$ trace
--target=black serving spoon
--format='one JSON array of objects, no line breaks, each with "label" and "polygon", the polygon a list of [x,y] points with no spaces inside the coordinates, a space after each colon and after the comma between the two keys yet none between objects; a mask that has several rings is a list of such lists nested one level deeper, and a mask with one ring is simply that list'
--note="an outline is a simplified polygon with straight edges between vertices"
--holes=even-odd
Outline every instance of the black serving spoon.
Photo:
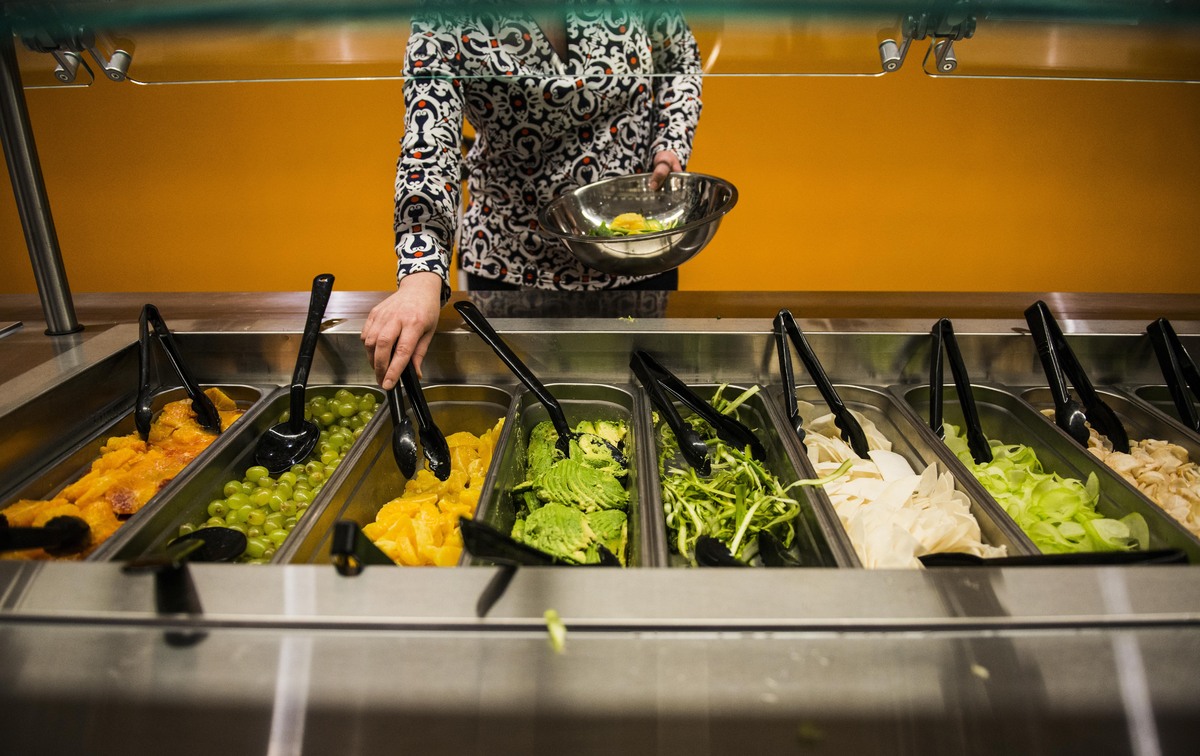
[{"label": "black serving spoon", "polygon": [[91,530],[86,521],[74,516],[63,515],[52,518],[41,527],[12,527],[4,515],[0,513],[0,553],[10,551],[40,548],[54,556],[66,556],[79,553],[91,545]]},{"label": "black serving spoon", "polygon": [[172,540],[168,544],[168,548],[177,548],[181,545],[195,542],[199,544],[194,550],[187,551],[187,560],[194,562],[232,562],[245,552],[248,542],[247,536],[239,530],[223,527],[204,527]]},{"label": "black serving spoon", "polygon": [[147,439],[151,428],[153,415],[150,370],[150,340],[152,335],[157,337],[175,372],[191,401],[192,408],[200,427],[218,434],[221,430],[220,415],[211,399],[204,393],[187,368],[170,331],[156,306],[152,304],[145,304],[139,319],[139,386],[134,413],[135,426],[143,440]]},{"label": "black serving spoon", "polygon": [[[559,402],[517,356],[473,303],[461,300],[454,305],[466,324],[492,348],[495,353],[545,408],[557,434],[556,449],[565,456],[569,456],[570,441],[580,438],[570,427]],[[628,467],[623,451],[606,439],[596,436],[611,452],[615,461],[623,467]]]},{"label": "black serving spoon", "polygon": [[783,542],[768,529],[758,531],[757,538],[759,555],[765,567],[804,567],[803,561],[797,558],[784,546]]},{"label": "black serving spoon", "polygon": [[1197,401],[1200,401],[1200,370],[1183,345],[1170,322],[1164,318],[1159,318],[1147,326],[1146,331],[1152,343],[1166,383],[1179,417],[1189,429],[1200,432],[1200,417],[1193,402],[1193,397],[1188,395],[1188,387]]},{"label": "black serving spoon", "polygon": [[434,422],[414,367],[410,361],[401,373],[401,381],[417,420],[422,449],[430,471],[440,480],[447,480],[451,471],[451,461],[449,448],[445,436]]},{"label": "black serving spoon", "polygon": [[304,418],[305,393],[308,376],[316,346],[321,322],[332,291],[334,276],[330,274],[322,274],[315,277],[313,281],[307,318],[290,387],[290,415],[289,420],[271,427],[259,440],[255,453],[255,461],[269,470],[272,475],[277,475],[305,459],[315,447],[319,439],[320,430],[316,424]]},{"label": "black serving spoon", "polygon": [[[766,460],[766,450],[755,434],[746,426],[735,418],[721,413],[708,402],[699,396],[679,378],[661,364],[650,354],[643,350],[635,350],[631,358],[631,367],[646,387],[656,408],[665,415],[669,423],[674,422],[685,428],[691,429],[677,415],[667,411],[671,403],[664,392],[668,392],[711,426],[720,438],[733,447],[740,449],[749,449],[752,456],[760,460]],[[700,450],[693,442],[689,442],[690,451],[684,454],[694,454]],[[683,438],[680,438],[682,451],[684,447]]]},{"label": "black serving spoon", "polygon": [[1154,550],[1122,552],[1118,551],[1027,555],[991,558],[984,558],[971,554],[949,552],[928,554],[917,557],[925,567],[1011,567],[1034,566],[1095,566],[1151,564],[1188,564],[1185,552],[1175,549]]},{"label": "black serving spoon", "polygon": [[930,392],[930,427],[939,438],[944,439],[943,416],[943,355],[949,359],[957,395],[964,417],[965,430],[971,457],[979,464],[992,461],[993,457],[986,437],[983,433],[969,377],[950,320],[943,318],[936,322],[931,331],[932,340],[929,384]]},{"label": "black serving spoon", "polygon": [[858,456],[865,459],[869,453],[869,444],[861,425],[846,406],[829,379],[822,366],[792,315],[787,309],[781,309],[773,321],[773,327],[780,370],[784,385],[785,408],[792,426],[799,440],[803,442],[805,435],[795,395],[796,386],[787,341],[790,339],[801,360],[833,415],[835,424],[840,430],[843,438]]}]

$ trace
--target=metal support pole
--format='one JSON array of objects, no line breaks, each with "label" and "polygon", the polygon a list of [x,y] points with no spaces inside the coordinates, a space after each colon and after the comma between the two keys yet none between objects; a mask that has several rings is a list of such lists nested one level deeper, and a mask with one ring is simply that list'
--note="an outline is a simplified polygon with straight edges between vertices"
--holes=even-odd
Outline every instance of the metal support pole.
[{"label": "metal support pole", "polygon": [[46,335],[56,336],[78,332],[84,327],[78,322],[65,272],[30,123],[15,52],[14,38],[10,29],[0,26],[0,132],[11,181],[47,325]]}]

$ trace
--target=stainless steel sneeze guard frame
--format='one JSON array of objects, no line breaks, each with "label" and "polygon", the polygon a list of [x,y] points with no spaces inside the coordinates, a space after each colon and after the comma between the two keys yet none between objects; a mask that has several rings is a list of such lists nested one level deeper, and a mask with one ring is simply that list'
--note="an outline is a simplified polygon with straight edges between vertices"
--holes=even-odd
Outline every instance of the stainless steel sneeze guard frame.
[{"label": "stainless steel sneeze guard frame", "polygon": [[[1200,567],[949,569],[919,571],[522,568],[486,619],[475,616],[475,601],[497,570],[484,567],[453,569],[370,568],[354,579],[338,576],[313,543],[328,518],[403,481],[388,470],[390,422],[382,410],[339,471],[360,487],[327,487],[328,499],[303,540],[293,533],[294,563],[267,566],[195,565],[189,570],[204,611],[199,615],[158,615],[153,576],[124,574],[119,561],[78,564],[0,563],[0,723],[11,725],[13,752],[33,752],[40,745],[106,747],[171,737],[179,753],[259,753],[287,746],[310,753],[377,751],[395,742],[397,725],[412,735],[402,742],[432,753],[515,753],[569,747],[588,753],[588,736],[633,752],[702,753],[813,747],[819,752],[894,752],[900,749],[988,753],[1191,753],[1198,743],[1194,724],[1200,703]],[[769,398],[780,391],[768,320],[503,320],[496,327],[545,382],[630,386],[629,350],[640,347],[662,356],[687,383],[763,384]],[[928,323],[883,333],[866,320],[835,332],[802,322],[815,351],[852,406],[873,404],[880,389],[900,407],[882,411],[921,458],[938,451],[930,433],[908,434],[902,396],[928,380]],[[203,323],[176,329],[181,348],[201,382],[280,387],[290,374],[298,333],[205,330]],[[95,413],[133,389],[137,363],[120,347],[41,387],[16,379],[0,387],[0,422],[13,423],[68,422],[37,400],[67,386]],[[968,366],[975,381],[1009,388],[1043,384],[1033,343],[1014,321],[955,323]],[[1135,397],[1132,388],[1162,383],[1150,346],[1131,323],[1110,331],[1068,336],[1096,383]],[[495,387],[494,408],[522,391],[483,343],[462,328],[441,333],[423,368],[436,414],[440,383]],[[349,321],[324,333],[313,365],[312,384],[369,386],[374,383],[357,337],[361,322]],[[569,627],[565,655],[547,649],[543,613],[553,607]],[[201,634],[194,646],[172,647],[168,636],[183,630]],[[635,415],[645,398],[629,390]],[[1191,350],[1200,352],[1196,335],[1183,336]],[[1057,429],[1032,416],[1051,439]],[[0,462],[16,460],[6,443]]]}]

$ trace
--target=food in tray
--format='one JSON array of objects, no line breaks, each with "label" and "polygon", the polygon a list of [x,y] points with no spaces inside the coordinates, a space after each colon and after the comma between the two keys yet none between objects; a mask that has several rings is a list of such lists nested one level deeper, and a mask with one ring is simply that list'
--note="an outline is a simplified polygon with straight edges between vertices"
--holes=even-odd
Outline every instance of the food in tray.
[{"label": "food in tray", "polygon": [[363,533],[396,563],[408,566],[453,566],[458,563],[463,546],[458,517],[473,518],[503,423],[502,417],[494,427],[479,436],[466,432],[453,433],[446,438],[451,458],[451,471],[447,481],[440,481],[426,469],[419,469],[414,477],[406,482],[402,495],[385,504],[377,513],[376,520],[363,528]]},{"label": "food in tray", "polygon": [[871,420],[852,410],[867,438],[870,451],[867,459],[860,458],[842,438],[832,413],[820,415],[812,404],[802,401],[797,403],[804,423],[806,452],[819,476],[830,474],[849,459],[852,465],[848,474],[826,484],[824,488],[864,567],[870,568],[921,568],[921,555],[944,552],[967,553],[986,558],[1006,556],[1006,548],[983,544],[979,525],[970,511],[970,500],[956,488],[952,474],[938,471],[937,464],[929,464],[919,475],[904,457],[891,451],[892,445]]},{"label": "food in tray", "polygon": [[[734,557],[752,564],[757,554],[757,535],[760,530],[769,529],[787,549],[795,539],[794,519],[801,513],[801,504],[787,493],[802,481],[784,486],[776,475],[744,449],[735,448],[719,438],[707,422],[693,413],[684,420],[707,442],[712,474],[701,477],[681,456],[677,439],[665,422],[658,427],[659,471],[670,550],[696,564],[695,551],[696,540],[703,534],[722,542]],[[739,406],[760,389],[756,385],[730,401],[722,396],[726,387],[721,385],[708,403],[724,414],[734,414]]]},{"label": "food in tray", "polygon": [[1126,551],[1149,548],[1149,532],[1147,524],[1140,514],[1131,513],[1119,519],[1106,518],[1096,511],[1100,488],[1095,473],[1089,473],[1086,483],[1045,471],[1032,448],[1019,444],[1007,445],[995,440],[988,440],[994,458],[991,462],[976,464],[972,458],[965,438],[956,426],[945,423],[945,443],[1030,538],[1043,553],[1063,553],[1105,551]]},{"label": "food in tray", "polygon": [[[1200,466],[1190,460],[1187,449],[1164,440],[1154,439],[1130,440],[1130,453],[1115,452],[1109,440],[1089,425],[1088,451],[1119,474],[1195,535],[1200,536]],[[1043,410],[1043,414],[1053,417],[1053,410]]]},{"label": "food in tray", "polygon": [[677,223],[673,221],[667,223],[635,213],[622,213],[609,222],[603,222],[597,227],[590,231],[588,235],[602,237],[618,237],[659,232],[673,228]]},{"label": "food in tray", "polygon": [[[267,563],[287,538],[323,486],[377,410],[377,399],[372,392],[354,393],[347,389],[338,389],[333,397],[314,396],[305,403],[305,416],[320,427],[320,437],[317,446],[305,461],[272,479],[266,467],[255,465],[248,468],[242,479],[227,481],[219,497],[208,503],[206,520],[182,525],[178,531],[181,536],[207,526],[227,527],[242,531],[247,537],[247,549],[237,561],[248,563]],[[285,411],[276,422],[287,422],[290,414]]]},{"label": "food in tray", "polygon": [[[143,440],[137,432],[128,435],[110,437],[100,449],[101,456],[92,463],[89,472],[66,487],[49,501],[20,500],[3,510],[11,527],[41,527],[52,518],[65,515],[77,517],[88,523],[91,532],[89,548],[78,553],[62,557],[52,556],[42,549],[29,549],[0,555],[4,559],[82,559],[112,535],[128,517],[140,510],[152,497],[215,439],[218,435],[199,426],[189,398],[167,403],[153,421],[147,439]],[[222,430],[243,414],[234,401],[216,387],[204,390],[219,412]]]},{"label": "food in tray", "polygon": [[626,486],[628,478],[626,462],[613,452],[622,450],[629,427],[623,420],[580,421],[573,430],[577,437],[571,440],[568,455],[564,456],[557,448],[558,435],[550,421],[538,423],[531,432],[527,450],[525,481],[513,488],[518,517],[511,534],[513,538],[539,550],[573,563],[600,563],[600,544],[625,564],[628,538],[627,515],[630,499]]}]

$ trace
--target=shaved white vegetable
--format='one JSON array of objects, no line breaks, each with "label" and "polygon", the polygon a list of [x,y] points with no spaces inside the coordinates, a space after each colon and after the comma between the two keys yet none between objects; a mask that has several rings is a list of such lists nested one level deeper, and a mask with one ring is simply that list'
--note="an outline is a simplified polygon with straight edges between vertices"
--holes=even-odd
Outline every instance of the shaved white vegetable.
[{"label": "shaved white vegetable", "polygon": [[984,545],[978,524],[972,515],[968,498],[955,489],[953,478],[948,471],[940,473],[934,463],[918,474],[904,457],[891,451],[891,443],[868,418],[854,412],[868,440],[869,459],[860,458],[841,437],[832,414],[818,415],[812,403],[798,402],[806,433],[805,443],[809,458],[819,475],[827,474],[848,460],[852,463],[849,474],[826,485],[825,489],[864,566],[870,568],[921,568],[918,557],[928,553],[947,552],[968,553],[987,558],[1006,555],[1006,548]]}]

